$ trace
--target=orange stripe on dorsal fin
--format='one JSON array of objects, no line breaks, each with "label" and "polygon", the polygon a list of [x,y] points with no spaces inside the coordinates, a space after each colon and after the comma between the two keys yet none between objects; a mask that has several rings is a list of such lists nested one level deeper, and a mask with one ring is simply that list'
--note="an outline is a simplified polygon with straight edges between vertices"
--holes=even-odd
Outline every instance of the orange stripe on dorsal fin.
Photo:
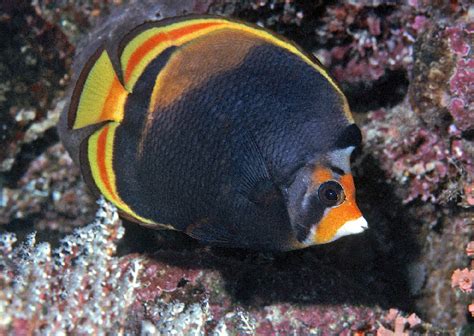
[{"label": "orange stripe on dorsal fin", "polygon": [[105,121],[112,121],[119,122],[123,119],[125,103],[128,93],[119,80],[113,66],[109,56],[103,48],[100,48],[89,60],[78,79],[72,95],[68,116],[68,126],[72,129],[77,129],[88,126],[101,123]]},{"label": "orange stripe on dorsal fin", "polygon": [[154,23],[150,22],[138,27],[125,36],[121,43],[121,50],[120,59],[125,87],[131,92],[138,79],[145,69],[148,64],[167,48],[173,46],[179,46],[197,37],[226,25],[228,21],[218,18],[208,17],[206,18],[201,18],[174,20],[166,20]]}]

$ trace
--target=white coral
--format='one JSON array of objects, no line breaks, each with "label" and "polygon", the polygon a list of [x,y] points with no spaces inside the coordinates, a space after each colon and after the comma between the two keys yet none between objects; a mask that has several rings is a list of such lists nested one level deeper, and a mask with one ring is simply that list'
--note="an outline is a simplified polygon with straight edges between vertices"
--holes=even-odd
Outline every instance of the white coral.
[{"label": "white coral", "polygon": [[128,309],[135,299],[134,289],[140,286],[139,276],[142,265],[141,259],[135,259],[124,265],[120,265],[120,260],[112,255],[116,252],[116,241],[122,237],[124,230],[114,207],[101,198],[95,221],[86,227],[77,230],[62,240],[60,246],[52,252],[49,242],[37,244],[35,233],[30,234],[20,246],[13,249],[16,238],[14,234],[4,233],[0,235],[0,332],[15,333],[14,321],[20,319],[25,322],[23,327],[31,330],[38,334],[51,334],[60,335],[69,333],[90,334],[99,334],[123,332]]}]

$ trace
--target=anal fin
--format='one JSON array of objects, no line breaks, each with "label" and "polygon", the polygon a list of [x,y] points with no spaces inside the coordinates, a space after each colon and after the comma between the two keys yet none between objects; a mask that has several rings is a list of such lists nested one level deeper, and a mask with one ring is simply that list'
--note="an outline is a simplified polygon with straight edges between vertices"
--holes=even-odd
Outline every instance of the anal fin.
[{"label": "anal fin", "polygon": [[122,197],[117,187],[116,181],[122,176],[117,176],[114,167],[114,144],[117,127],[120,127],[120,123],[114,122],[109,122],[104,125],[93,133],[89,138],[85,140],[81,147],[81,167],[84,178],[95,194],[101,194],[118,208],[122,216],[145,225],[162,228],[173,229],[171,226],[155,222],[149,218],[145,218],[136,213]]}]

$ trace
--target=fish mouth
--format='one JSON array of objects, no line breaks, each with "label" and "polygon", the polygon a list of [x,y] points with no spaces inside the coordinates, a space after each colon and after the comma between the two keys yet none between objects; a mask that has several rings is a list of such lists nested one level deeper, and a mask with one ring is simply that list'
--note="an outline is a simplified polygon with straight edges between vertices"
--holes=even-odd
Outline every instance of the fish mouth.
[{"label": "fish mouth", "polygon": [[368,229],[368,224],[366,220],[363,216],[361,216],[353,220],[346,221],[336,232],[330,239],[323,241],[317,241],[316,234],[315,235],[316,228],[312,229],[307,239],[302,243],[304,247],[314,245],[325,244],[333,242],[336,240],[345,236],[361,233]]},{"label": "fish mouth", "polygon": [[354,220],[350,220],[344,223],[336,232],[335,237],[334,235],[334,240],[341,237],[349,235],[361,233],[368,229],[368,224],[366,220],[363,216],[361,216]]}]

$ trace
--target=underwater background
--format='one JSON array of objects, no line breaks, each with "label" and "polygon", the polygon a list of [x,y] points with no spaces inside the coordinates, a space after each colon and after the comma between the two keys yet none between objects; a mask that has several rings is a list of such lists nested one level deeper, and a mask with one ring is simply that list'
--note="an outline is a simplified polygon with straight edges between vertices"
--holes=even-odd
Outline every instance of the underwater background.
[{"label": "underwater background", "polygon": [[[263,335],[436,334],[473,334],[473,315],[474,247],[472,232],[474,221],[474,6],[468,1],[339,1],[267,0],[59,1],[24,1],[4,0],[0,2],[0,334],[119,333],[153,335],[157,334]],[[331,244],[291,252],[268,254],[204,246],[177,232],[151,231],[119,219],[114,208],[102,200],[96,203],[59,140],[55,126],[67,100],[75,53],[95,42],[141,22],[190,13],[209,13],[229,16],[256,23],[288,37],[319,58],[343,88],[365,139],[353,162],[358,203],[371,228],[364,234],[344,238]]]}]

